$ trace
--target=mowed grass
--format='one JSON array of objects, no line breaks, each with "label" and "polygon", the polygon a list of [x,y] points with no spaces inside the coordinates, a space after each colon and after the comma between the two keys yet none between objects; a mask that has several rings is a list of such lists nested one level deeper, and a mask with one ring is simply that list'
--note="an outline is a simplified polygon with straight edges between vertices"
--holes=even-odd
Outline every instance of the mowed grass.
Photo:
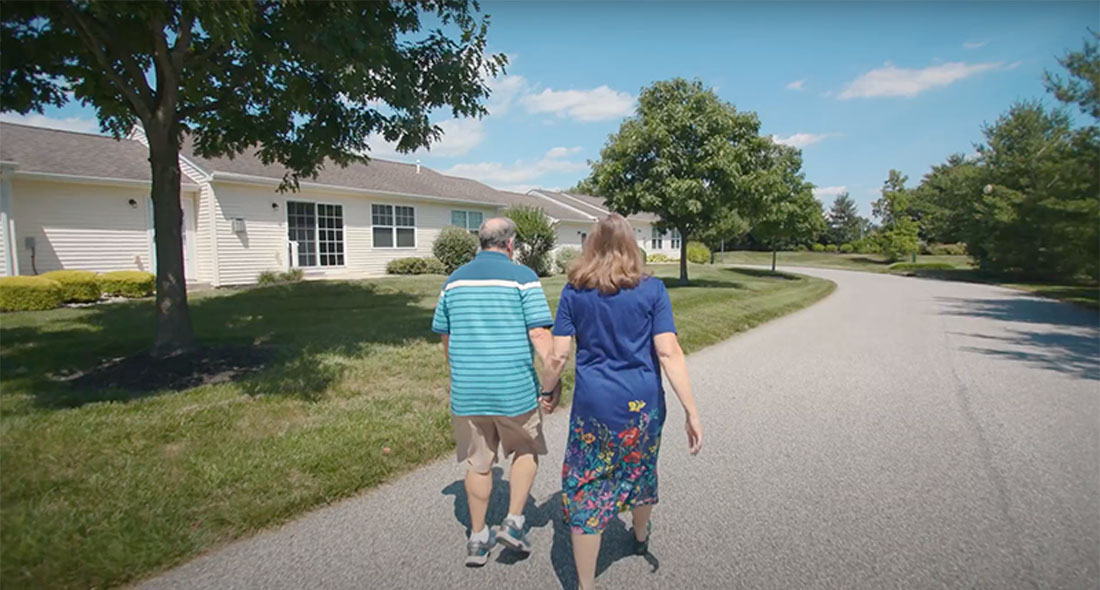
[{"label": "mowed grass", "polygon": [[[152,304],[150,300],[85,308],[3,315],[0,319],[0,360],[4,381],[0,397],[0,586],[7,588],[106,588],[129,582],[172,566],[226,541],[290,519],[304,511],[359,492],[451,451],[446,367],[438,337],[428,330],[442,277],[428,276],[341,282],[320,282],[200,294],[192,299],[193,320],[201,343],[210,346],[258,345],[272,349],[274,358],[262,372],[228,382],[180,391],[76,391],[60,377],[142,350],[152,339]],[[825,297],[835,286],[820,279],[709,267],[692,267],[693,285],[682,287],[667,281],[685,350],[695,350]],[[564,278],[543,279],[554,308]],[[673,276],[675,267],[655,269],[658,276]]]},{"label": "mowed grass", "polygon": [[[972,260],[966,256],[947,256],[917,255],[917,264],[948,264],[955,268],[947,269],[923,269],[911,270],[891,269],[891,263],[881,256],[866,254],[848,254],[805,252],[778,252],[777,263],[781,266],[830,268],[882,273],[894,273],[948,280],[993,284],[1026,291],[1036,295],[1057,299],[1094,309],[1100,309],[1100,285],[1084,281],[1048,283],[1022,282],[1011,278],[983,275],[975,269]],[[717,254],[717,262],[736,265],[771,265],[771,252],[736,251]]]}]

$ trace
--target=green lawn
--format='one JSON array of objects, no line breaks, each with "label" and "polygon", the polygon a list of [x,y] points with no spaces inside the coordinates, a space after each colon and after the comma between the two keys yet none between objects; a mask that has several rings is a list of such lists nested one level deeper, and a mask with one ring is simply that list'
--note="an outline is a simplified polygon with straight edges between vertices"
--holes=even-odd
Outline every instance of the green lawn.
[{"label": "green lawn", "polygon": [[[0,397],[0,554],[0,586],[7,588],[104,588],[128,582],[191,558],[217,544],[287,520],[304,511],[356,493],[451,451],[446,369],[438,339],[428,328],[442,277],[430,276],[343,282],[315,282],[242,291],[218,291],[196,295],[191,302],[198,338],[207,346],[260,346],[275,356],[266,369],[250,376],[180,391],[81,391],[63,379],[113,358],[137,353],[152,340],[152,304],[149,300],[91,307],[0,316],[0,360],[4,372]],[[669,286],[684,348],[690,352],[818,300],[835,288],[829,281],[754,271],[692,266],[693,286]],[[564,279],[556,276],[543,281],[554,307]],[[673,276],[674,266],[655,269],[658,276]]]},{"label": "green lawn", "polygon": [[[779,252],[777,261],[780,266],[831,268],[883,273],[891,272],[937,279],[993,284],[1023,290],[1038,295],[1057,299],[1100,310],[1100,285],[1086,283],[1043,283],[1025,282],[982,275],[974,267],[968,256],[943,256],[917,255],[918,264],[946,263],[952,265],[952,269],[935,269],[908,271],[891,270],[889,262],[880,256],[863,254],[844,254],[805,252]],[[737,251],[718,254],[717,261],[724,264],[745,265],[771,265],[771,252]]]}]

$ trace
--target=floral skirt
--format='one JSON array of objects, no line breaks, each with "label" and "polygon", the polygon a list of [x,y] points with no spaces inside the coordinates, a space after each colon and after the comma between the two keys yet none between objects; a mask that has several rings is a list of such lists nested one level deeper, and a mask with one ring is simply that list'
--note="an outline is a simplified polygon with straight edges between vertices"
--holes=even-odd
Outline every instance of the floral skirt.
[{"label": "floral skirt", "polygon": [[[644,400],[629,401],[625,424],[609,424],[574,408],[563,468],[563,506],[565,518],[575,534],[598,534],[620,512],[644,505],[657,503],[657,461],[663,417],[657,407],[647,408]],[[625,412],[613,412],[621,416]]]}]

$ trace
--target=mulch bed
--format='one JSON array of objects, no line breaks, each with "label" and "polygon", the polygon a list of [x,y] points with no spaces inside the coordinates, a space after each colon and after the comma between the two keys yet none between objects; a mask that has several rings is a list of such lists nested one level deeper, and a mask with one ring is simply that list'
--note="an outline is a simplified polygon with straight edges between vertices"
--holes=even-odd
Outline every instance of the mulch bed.
[{"label": "mulch bed", "polygon": [[262,370],[274,356],[272,350],[262,347],[237,347],[203,348],[165,358],[157,358],[147,353],[111,359],[89,370],[66,375],[54,375],[54,379],[65,382],[76,388],[87,390],[120,389],[141,392],[149,392],[166,389],[181,390],[204,385],[222,383],[235,380]]}]

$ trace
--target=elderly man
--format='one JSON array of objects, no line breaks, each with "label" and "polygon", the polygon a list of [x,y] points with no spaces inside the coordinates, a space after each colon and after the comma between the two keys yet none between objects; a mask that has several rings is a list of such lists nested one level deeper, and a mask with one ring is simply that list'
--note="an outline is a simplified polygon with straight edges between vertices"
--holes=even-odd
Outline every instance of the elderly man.
[{"label": "elderly man", "polygon": [[[545,365],[553,343],[548,328],[554,323],[539,279],[531,269],[513,262],[516,224],[506,218],[493,218],[484,222],[478,231],[482,250],[474,259],[451,274],[444,285],[437,304],[432,327],[442,338],[450,369],[450,397],[458,460],[467,462],[465,482],[471,525],[465,564],[470,567],[484,566],[495,543],[523,552],[531,552],[523,510],[537,471],[538,457],[547,453],[538,401],[540,385],[533,363],[535,351]],[[492,488],[491,466],[496,462],[498,445],[505,456],[512,455],[509,513],[497,531],[486,526],[486,515]]]}]

